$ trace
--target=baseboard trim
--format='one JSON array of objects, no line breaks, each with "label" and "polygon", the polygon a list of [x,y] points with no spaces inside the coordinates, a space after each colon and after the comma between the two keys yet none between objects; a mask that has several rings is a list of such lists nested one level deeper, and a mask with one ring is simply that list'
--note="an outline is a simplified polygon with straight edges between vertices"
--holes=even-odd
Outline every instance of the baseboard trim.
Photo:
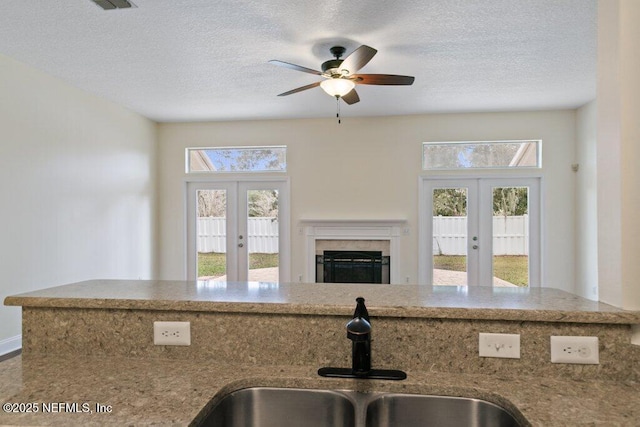
[{"label": "baseboard trim", "polygon": [[0,356],[6,355],[10,353],[16,352],[22,348],[22,335],[16,335],[18,336],[11,337],[0,341]]},{"label": "baseboard trim", "polygon": [[5,361],[13,358],[20,355],[23,352],[21,351],[23,350],[20,349],[16,350],[6,354],[0,356],[0,362],[4,362]]}]

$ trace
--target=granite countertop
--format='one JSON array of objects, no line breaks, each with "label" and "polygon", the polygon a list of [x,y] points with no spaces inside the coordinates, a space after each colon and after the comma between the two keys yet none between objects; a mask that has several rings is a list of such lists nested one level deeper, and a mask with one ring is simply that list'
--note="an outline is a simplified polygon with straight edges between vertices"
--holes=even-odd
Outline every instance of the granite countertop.
[{"label": "granite countertop", "polygon": [[[0,363],[0,398],[4,411],[0,412],[0,425],[188,425],[205,407],[231,391],[252,386],[265,386],[380,391],[472,397],[490,401],[508,409],[526,425],[544,426],[593,425],[640,426],[640,385],[633,381],[593,379],[580,381],[560,376],[538,376],[518,370],[506,370],[501,374],[438,372],[433,369],[407,370],[408,378],[404,381],[385,381],[329,379],[317,376],[318,366],[238,363],[234,357],[218,361],[199,358],[177,358],[105,356],[81,356],[75,353],[53,355],[29,354]],[[569,322],[622,325],[640,324],[640,312],[626,311],[551,288],[429,287],[410,285],[309,284],[158,281],[94,280],[8,297],[4,304],[28,307],[216,312],[223,313],[256,313],[346,316],[352,313],[356,296],[365,296],[369,308],[376,316],[482,320],[509,320],[543,322]],[[78,409],[92,411],[88,413],[65,413],[76,402]],[[37,413],[11,413],[6,409],[24,410],[37,408]],[[111,410],[98,413],[96,404]]]},{"label": "granite countertop", "polygon": [[622,310],[609,305],[592,301],[554,288],[508,288],[449,286],[327,284],[252,282],[93,280],[7,297],[4,305],[32,307],[95,308],[193,311],[314,314],[327,315],[347,315],[353,312],[354,301],[357,296],[364,296],[370,309],[374,310],[377,316],[432,318],[537,321],[624,324],[640,324],[640,312]]},{"label": "granite countertop", "polygon": [[[67,426],[114,425],[188,425],[211,400],[237,389],[253,386],[263,386],[381,391],[473,397],[487,400],[512,410],[515,416],[536,426],[597,425],[616,426],[638,425],[640,418],[640,395],[637,382],[575,381],[561,379],[520,376],[513,378],[478,375],[428,372],[409,372],[406,381],[347,380],[321,378],[316,373],[317,367],[285,366],[226,365],[182,360],[113,358],[90,358],[17,357],[0,363],[0,403],[31,404],[38,407],[38,413],[16,413],[0,412],[0,425],[63,425]],[[42,412],[46,404],[52,407],[52,403],[60,404],[52,408],[60,408],[66,403],[77,403],[80,409],[86,404],[91,413]],[[111,408],[111,412],[96,413],[96,404]]]}]

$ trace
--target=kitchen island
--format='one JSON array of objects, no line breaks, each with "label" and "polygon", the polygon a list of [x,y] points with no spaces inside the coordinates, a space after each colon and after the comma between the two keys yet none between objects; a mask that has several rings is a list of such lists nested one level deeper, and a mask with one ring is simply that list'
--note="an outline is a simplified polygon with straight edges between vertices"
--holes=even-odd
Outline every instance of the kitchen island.
[{"label": "kitchen island", "polygon": [[[0,424],[21,425],[188,425],[208,405],[233,390],[253,386],[267,386],[382,391],[475,397],[491,401],[511,411],[524,425],[640,425],[640,347],[631,344],[631,327],[640,323],[640,313],[622,310],[553,289],[434,287],[398,285],[303,284],[95,280],[9,297],[4,304],[23,306],[23,356],[0,363],[0,403],[12,405],[0,414]],[[404,369],[409,377],[403,381],[328,379],[316,375],[321,366],[350,366],[350,345],[343,327],[352,315],[356,296],[365,296],[373,330],[372,357],[374,368]],[[551,364],[549,358],[550,335],[582,335],[599,337],[600,365]],[[478,358],[478,332],[513,333],[521,334],[521,359]],[[189,321],[191,325],[191,346],[153,346],[153,321]],[[39,411],[26,412],[30,403]]]}]

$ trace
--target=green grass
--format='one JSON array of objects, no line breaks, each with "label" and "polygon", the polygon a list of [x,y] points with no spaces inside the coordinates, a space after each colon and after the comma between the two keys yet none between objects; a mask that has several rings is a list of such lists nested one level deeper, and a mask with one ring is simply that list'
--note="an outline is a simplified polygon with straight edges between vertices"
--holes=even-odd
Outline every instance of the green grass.
[{"label": "green grass", "polygon": [[528,282],[528,256],[515,256],[513,255],[509,256],[505,255],[503,256],[494,256],[494,276],[511,283],[520,286],[527,286]]},{"label": "green grass", "polygon": [[453,271],[466,271],[466,256],[460,255],[453,255],[449,256],[443,255],[434,256],[434,269],[439,269]]},{"label": "green grass", "polygon": [[[217,277],[226,274],[226,254],[222,253],[198,253],[198,277],[209,276]],[[254,269],[274,267],[278,267],[278,254],[271,254],[255,253],[250,255],[250,269]]]},{"label": "green grass", "polygon": [[198,259],[197,263],[198,269],[198,277],[208,276],[212,276],[217,277],[226,274],[226,254],[222,253],[198,253]]},{"label": "green grass", "polygon": [[250,255],[250,264],[249,269],[257,269],[274,267],[278,267],[278,254],[254,253]]},{"label": "green grass", "polygon": [[[494,259],[494,275],[499,278],[519,286],[526,286],[528,281],[528,257],[524,256],[496,256]],[[225,274],[226,268],[226,254],[220,253],[198,253],[198,277],[207,276],[221,276]],[[466,271],[466,256],[442,256],[434,256],[434,268],[446,270],[459,271]],[[258,253],[250,255],[250,269],[266,268],[278,266],[278,254],[267,254]]]},{"label": "green grass", "polygon": [[[494,276],[519,286],[527,286],[528,280],[528,256],[496,256],[494,259]],[[466,256],[452,256],[440,255],[434,257],[434,268],[439,269],[455,271],[466,271]]]}]

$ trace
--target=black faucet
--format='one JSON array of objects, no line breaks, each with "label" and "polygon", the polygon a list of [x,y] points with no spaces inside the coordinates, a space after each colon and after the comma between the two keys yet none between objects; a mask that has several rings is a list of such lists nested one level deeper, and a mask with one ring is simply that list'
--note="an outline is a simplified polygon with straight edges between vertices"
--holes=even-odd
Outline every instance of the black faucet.
[{"label": "black faucet", "polygon": [[356,300],[357,304],[352,320],[348,322],[346,326],[347,332],[347,338],[352,341],[352,370],[355,375],[367,375],[371,370],[371,325],[367,309],[364,303],[365,299],[359,296]]},{"label": "black faucet", "polygon": [[371,379],[378,379],[401,380],[406,379],[406,373],[398,370],[393,370],[371,369],[371,325],[368,311],[365,305],[365,299],[361,297],[356,298],[357,305],[352,319],[346,324],[347,334],[347,338],[352,341],[352,368],[341,368],[325,367],[318,370],[319,375],[327,377]]}]

